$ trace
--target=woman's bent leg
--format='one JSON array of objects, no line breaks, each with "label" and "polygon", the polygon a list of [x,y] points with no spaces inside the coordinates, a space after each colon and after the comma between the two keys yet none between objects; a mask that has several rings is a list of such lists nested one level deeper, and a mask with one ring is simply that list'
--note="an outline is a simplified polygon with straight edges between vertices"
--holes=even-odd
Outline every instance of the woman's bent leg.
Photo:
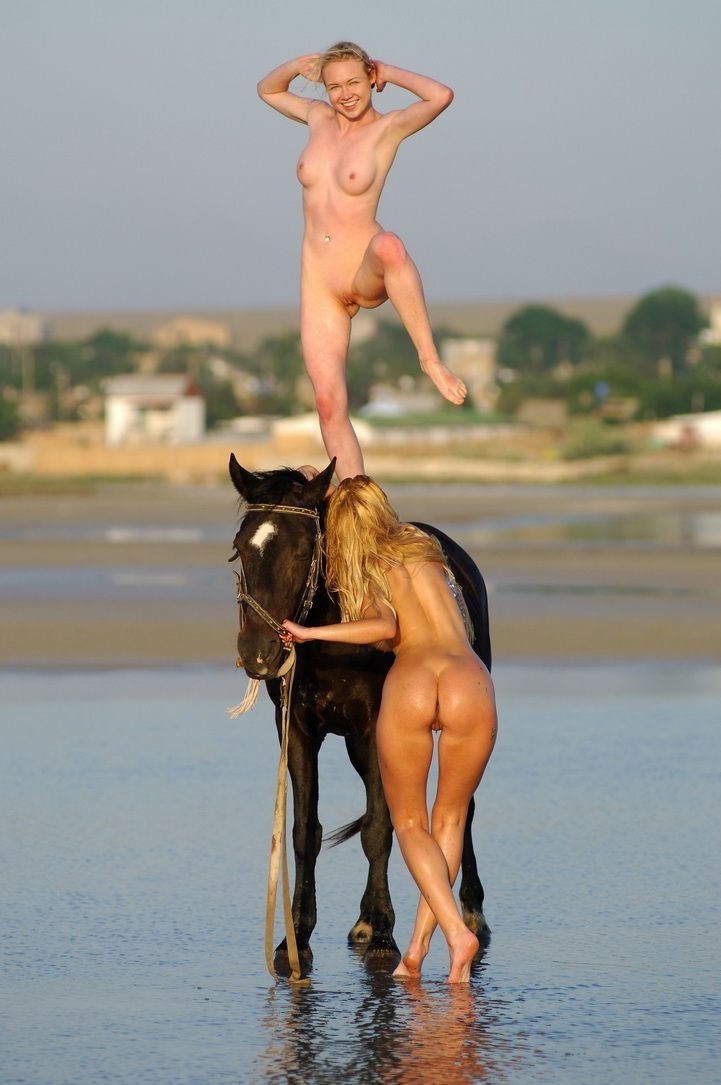
[{"label": "woman's bent leg", "polygon": [[358,298],[373,301],[383,295],[387,296],[398,313],[418,353],[421,369],[434,383],[443,397],[455,404],[463,403],[467,393],[466,385],[441,362],[434,342],[421,281],[417,268],[399,237],[389,231],[382,231],[371,239],[353,284],[353,291]]},{"label": "woman's bent leg", "polygon": [[[438,693],[437,678],[433,672],[407,663],[397,662],[386,680],[377,731],[378,753],[385,795],[400,848],[410,872],[442,929],[449,947],[451,962],[449,982],[468,981],[470,962],[478,947],[477,939],[465,926],[452,893],[448,865],[441,849],[429,832],[426,804],[426,784],[433,751],[432,724],[435,719]],[[398,969],[398,975],[412,974],[407,964],[405,970]]]},{"label": "woman's bent leg", "polygon": [[322,293],[315,295],[304,291],[301,307],[301,342],[305,366],[313,386],[321,431],[328,455],[337,459],[336,472],[340,480],[363,473],[364,469],[361,449],[349,418],[346,379],[346,365],[350,331],[350,316],[339,300]]}]

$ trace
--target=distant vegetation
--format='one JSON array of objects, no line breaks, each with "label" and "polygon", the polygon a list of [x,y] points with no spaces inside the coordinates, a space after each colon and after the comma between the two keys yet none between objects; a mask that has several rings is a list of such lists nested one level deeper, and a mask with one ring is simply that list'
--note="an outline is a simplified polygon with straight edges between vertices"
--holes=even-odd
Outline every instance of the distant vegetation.
[{"label": "distant vegetation", "polygon": [[595,339],[583,322],[570,320],[546,306],[524,306],[505,323],[499,339],[498,360],[509,372],[500,374],[503,381],[498,407],[512,414],[528,397],[545,397],[565,400],[571,413],[579,415],[600,413],[615,401],[627,401],[628,417],[640,420],[663,418],[678,413],[721,408],[721,346],[699,346],[698,333],[708,324],[693,294],[674,286],[647,293],[630,311],[617,335]]},{"label": "distant vegetation", "polygon": [[617,429],[613,429],[597,418],[573,419],[570,425],[565,439],[559,450],[561,458],[565,460],[575,460],[626,453],[630,451],[628,443]]},{"label": "distant vegetation", "polygon": [[11,440],[17,436],[20,431],[21,425],[17,408],[15,404],[0,396],[0,441],[6,441]]},{"label": "distant vegetation", "polygon": [[[510,418],[529,397],[563,400],[572,416],[603,417],[609,425],[616,419],[654,419],[685,412],[721,408],[721,346],[700,346],[699,333],[707,322],[694,295],[677,287],[665,287],[642,296],[614,336],[594,337],[585,324],[547,306],[531,304],[519,308],[504,324],[498,340],[498,416]],[[286,414],[312,407],[312,395],[304,372],[299,336],[294,332],[264,338],[253,351],[241,352],[212,346],[175,348],[164,352],[124,334],[102,329],[85,340],[43,342],[22,351],[0,345],[0,440],[12,439],[20,428],[19,408],[21,393],[31,391],[44,397],[44,415],[50,422],[102,417],[102,383],[110,376],[138,371],[189,372],[205,397],[210,427],[239,414]],[[347,372],[351,408],[356,409],[368,401],[371,386],[380,382],[396,385],[401,378],[418,377],[418,361],[408,335],[399,324],[381,320],[374,335],[350,347]],[[566,455],[583,455],[582,447],[609,445],[602,430],[594,428],[570,436]],[[435,328],[437,341],[454,335],[452,328]],[[614,417],[613,404],[623,407]]]}]

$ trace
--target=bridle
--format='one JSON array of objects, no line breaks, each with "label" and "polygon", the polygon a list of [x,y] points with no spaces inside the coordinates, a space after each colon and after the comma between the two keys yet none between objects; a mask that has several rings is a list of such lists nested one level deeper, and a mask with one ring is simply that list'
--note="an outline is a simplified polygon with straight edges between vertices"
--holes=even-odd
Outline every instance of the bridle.
[{"label": "bridle", "polygon": [[[262,503],[251,503],[246,505],[245,512],[262,511],[305,516],[315,520],[315,536],[313,546],[313,552],[302,595],[293,620],[301,624],[305,621],[314,600],[318,585],[322,562],[323,544],[318,510],[296,506]],[[268,612],[248,590],[246,574],[240,554],[236,546],[234,555],[229,561],[239,560],[240,568],[235,574],[237,581],[237,592],[236,596],[239,606],[248,605],[281,638],[286,632],[282,624]],[[244,623],[241,610],[241,630]]]}]

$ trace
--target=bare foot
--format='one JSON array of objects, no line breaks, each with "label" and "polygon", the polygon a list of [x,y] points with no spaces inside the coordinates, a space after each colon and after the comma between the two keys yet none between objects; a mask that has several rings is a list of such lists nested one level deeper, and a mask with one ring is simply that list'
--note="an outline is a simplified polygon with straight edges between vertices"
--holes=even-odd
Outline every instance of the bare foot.
[{"label": "bare foot", "polygon": [[[309,481],[310,481],[316,477],[320,473],[319,469],[312,465],[302,465],[296,469]],[[336,487],[330,482],[325,494],[326,497],[330,496],[334,491]]]},{"label": "bare foot", "polygon": [[391,975],[395,978],[405,979],[414,978],[420,973],[415,973],[410,971],[405,964],[402,958],[400,962]]},{"label": "bare foot", "polygon": [[401,978],[419,978],[421,974],[421,970],[424,959],[428,951],[428,946],[420,942],[412,942],[402,957],[401,961],[392,975]]},{"label": "bare foot", "polygon": [[470,968],[472,960],[479,948],[479,941],[472,932],[465,928],[465,933],[461,933],[458,939],[450,947],[450,970],[447,979],[447,983],[468,983],[470,979]]},{"label": "bare foot", "polygon": [[307,480],[311,480],[319,474],[319,469],[312,465],[307,464],[299,466],[297,469]]},{"label": "bare foot", "polygon": [[421,975],[420,965],[416,966],[412,960],[409,960],[406,953],[392,974],[394,978],[411,979],[419,979]]},{"label": "bare foot", "polygon": [[425,360],[420,360],[421,369],[433,382],[443,397],[452,403],[459,405],[463,403],[467,394],[467,388],[463,381],[437,358]]}]

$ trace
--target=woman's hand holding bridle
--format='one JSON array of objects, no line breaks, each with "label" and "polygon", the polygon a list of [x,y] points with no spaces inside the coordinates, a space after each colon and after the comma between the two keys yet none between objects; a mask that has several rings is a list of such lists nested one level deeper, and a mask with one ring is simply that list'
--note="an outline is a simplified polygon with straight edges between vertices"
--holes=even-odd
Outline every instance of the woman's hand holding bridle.
[{"label": "woman's hand holding bridle", "polygon": [[313,627],[304,626],[286,619],[282,624],[286,632],[280,637],[285,645],[289,645],[296,642],[302,642],[315,639],[315,632]]}]

